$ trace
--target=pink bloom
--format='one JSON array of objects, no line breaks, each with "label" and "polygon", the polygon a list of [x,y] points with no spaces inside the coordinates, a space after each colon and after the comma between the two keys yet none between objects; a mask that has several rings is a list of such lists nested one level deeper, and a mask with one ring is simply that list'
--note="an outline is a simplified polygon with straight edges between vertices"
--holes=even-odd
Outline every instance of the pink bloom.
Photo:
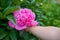
[{"label": "pink bloom", "polygon": [[26,26],[21,26],[13,24],[10,20],[8,23],[11,28],[16,28],[17,30],[21,30],[26,29]]},{"label": "pink bloom", "polygon": [[17,25],[13,26],[14,25],[11,21],[11,26],[9,22],[9,27],[10,25],[13,29],[15,27],[15,29],[20,30],[22,30],[26,28],[31,26],[35,26],[39,24],[37,23],[39,22],[35,21],[35,14],[36,13],[32,12],[32,10],[26,8],[18,10],[13,13],[16,23],[16,24]]},{"label": "pink bloom", "polygon": [[17,25],[15,26],[16,30],[23,30],[27,28],[26,26],[19,26]]},{"label": "pink bloom", "polygon": [[15,26],[10,20],[8,23],[11,28],[14,28]]}]

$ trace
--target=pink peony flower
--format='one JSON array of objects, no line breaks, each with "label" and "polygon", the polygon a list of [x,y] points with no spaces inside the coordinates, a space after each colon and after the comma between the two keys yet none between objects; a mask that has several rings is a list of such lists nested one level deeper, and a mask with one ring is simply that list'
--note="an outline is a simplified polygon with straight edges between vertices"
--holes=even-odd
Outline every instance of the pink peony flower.
[{"label": "pink peony flower", "polygon": [[28,27],[35,26],[39,24],[37,23],[39,22],[35,21],[35,14],[36,13],[32,12],[33,11],[27,8],[22,9],[18,10],[13,13],[16,23],[15,25],[11,22],[9,20],[9,26],[18,30],[22,30],[27,28]]},{"label": "pink peony flower", "polygon": [[15,26],[10,20],[8,23],[10,27],[14,28]]}]

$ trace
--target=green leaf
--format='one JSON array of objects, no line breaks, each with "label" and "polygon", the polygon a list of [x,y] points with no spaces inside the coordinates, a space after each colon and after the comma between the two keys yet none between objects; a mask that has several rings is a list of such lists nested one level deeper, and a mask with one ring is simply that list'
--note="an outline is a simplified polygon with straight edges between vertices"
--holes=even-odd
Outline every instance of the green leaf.
[{"label": "green leaf", "polygon": [[0,7],[0,11],[1,10],[4,8]]},{"label": "green leaf", "polygon": [[7,19],[15,24],[16,24],[14,17],[11,15],[9,15],[8,14]]},{"label": "green leaf", "polygon": [[58,27],[60,27],[60,20],[54,19],[53,24],[54,25]]},{"label": "green leaf", "polygon": [[21,1],[20,3],[20,0],[12,0],[13,4],[16,5],[20,5]]},{"label": "green leaf", "polygon": [[24,38],[25,40],[29,40],[29,35],[26,31],[22,31],[21,33],[20,31],[20,36]]},{"label": "green leaf", "polygon": [[11,31],[9,35],[11,39],[12,40],[17,40],[17,33],[14,29],[13,31]]},{"label": "green leaf", "polygon": [[8,36],[3,39],[4,40],[10,40],[9,36]]},{"label": "green leaf", "polygon": [[0,33],[0,39],[3,39],[6,35],[7,37],[7,32],[3,31],[1,32]]},{"label": "green leaf", "polygon": [[2,13],[0,11],[0,18],[2,18]]},{"label": "green leaf", "polygon": [[18,9],[18,6],[8,6],[8,7],[4,9],[3,14],[4,12],[4,17],[11,13],[15,12],[14,11]]}]

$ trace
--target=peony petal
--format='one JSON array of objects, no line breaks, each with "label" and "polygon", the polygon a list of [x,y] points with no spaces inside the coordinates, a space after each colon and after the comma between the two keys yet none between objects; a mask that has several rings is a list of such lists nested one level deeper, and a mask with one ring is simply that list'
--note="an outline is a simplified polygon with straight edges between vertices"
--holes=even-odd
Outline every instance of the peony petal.
[{"label": "peony petal", "polygon": [[32,21],[31,24],[31,26],[37,26],[38,24],[38,22],[36,21]]},{"label": "peony petal", "polygon": [[38,24],[38,22],[33,20],[29,22],[26,22],[26,25],[30,27],[35,26],[39,25]]},{"label": "peony petal", "polygon": [[15,26],[10,20],[8,23],[11,28],[14,28]]},{"label": "peony petal", "polygon": [[19,26],[17,25],[15,26],[16,30],[23,30],[27,28],[26,26]]}]

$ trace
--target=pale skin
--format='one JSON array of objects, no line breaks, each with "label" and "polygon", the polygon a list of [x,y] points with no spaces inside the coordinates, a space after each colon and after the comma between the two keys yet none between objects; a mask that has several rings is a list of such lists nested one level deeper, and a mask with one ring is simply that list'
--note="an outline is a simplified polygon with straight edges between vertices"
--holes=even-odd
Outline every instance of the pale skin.
[{"label": "pale skin", "polygon": [[36,27],[31,27],[27,28],[27,31],[30,32],[37,37],[42,39],[43,40],[60,40],[60,28],[59,28],[52,26],[44,26],[46,27],[40,26],[34,26]]}]

